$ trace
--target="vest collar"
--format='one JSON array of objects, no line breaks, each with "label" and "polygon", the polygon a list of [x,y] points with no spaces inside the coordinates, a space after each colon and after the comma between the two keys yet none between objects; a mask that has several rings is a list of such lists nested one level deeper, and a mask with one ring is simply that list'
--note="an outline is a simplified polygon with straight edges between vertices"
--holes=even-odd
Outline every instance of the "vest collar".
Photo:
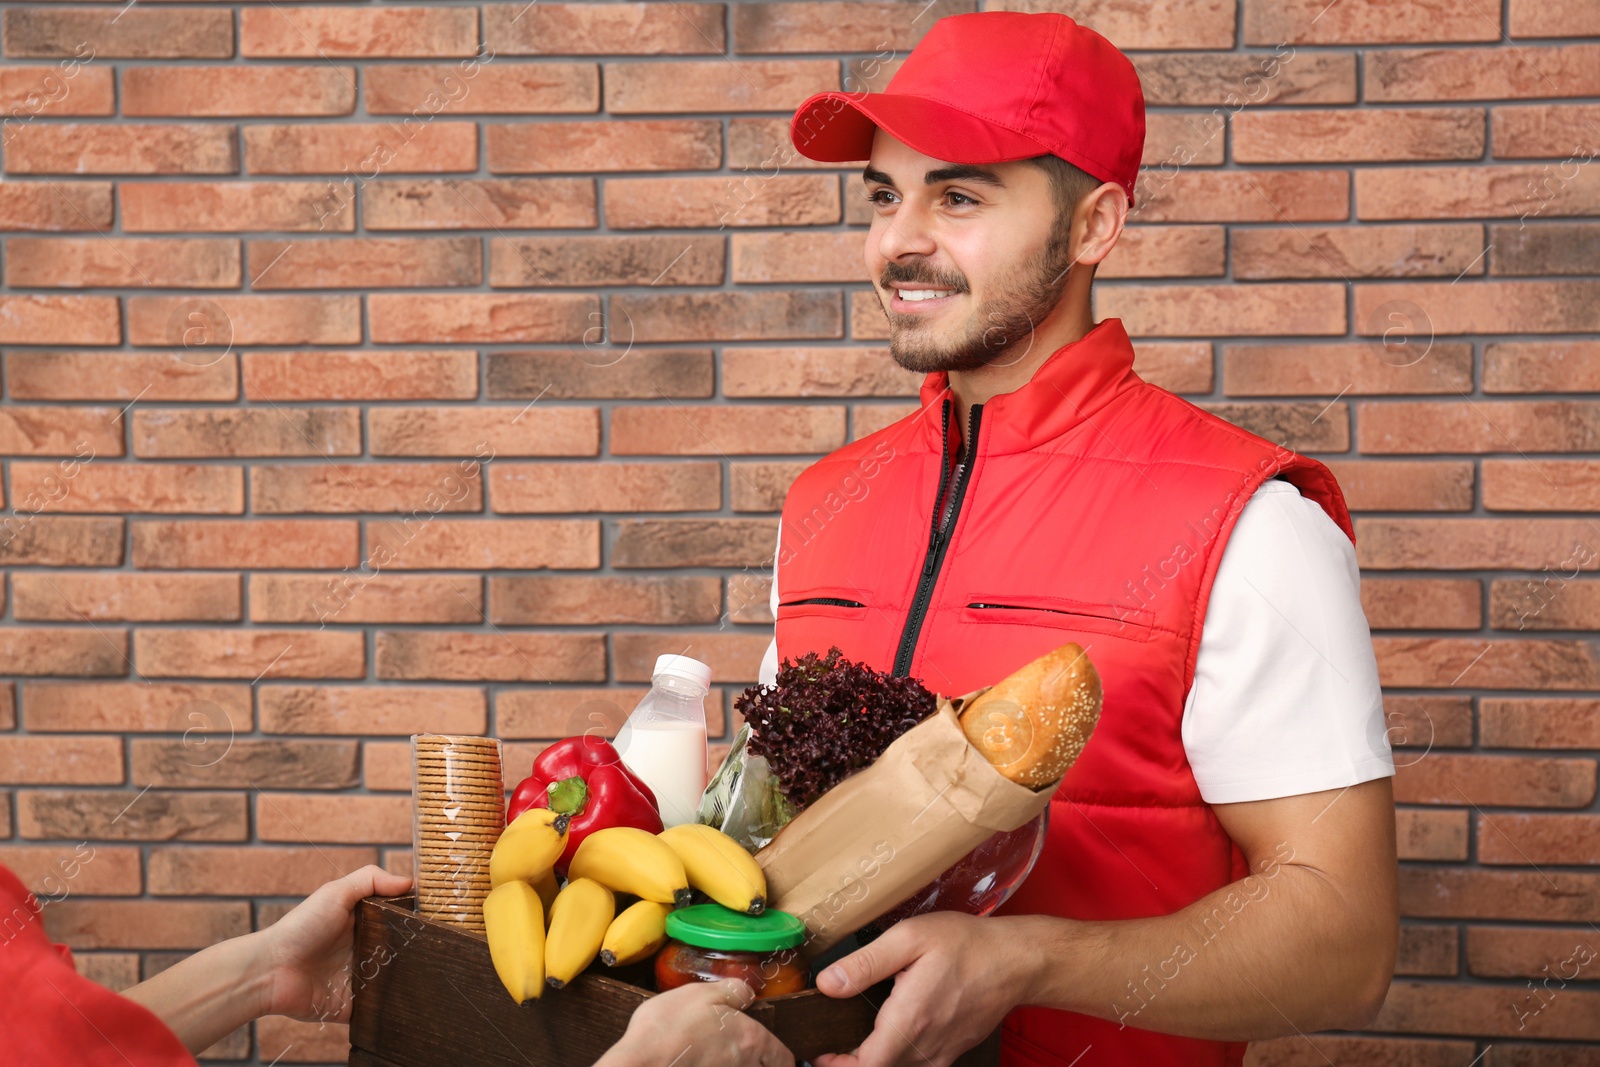
[{"label": "vest collar", "polygon": [[[1109,318],[1099,322],[1081,338],[1061,347],[1039,366],[1030,380],[1014,391],[996,395],[982,405],[981,453],[989,455],[1029,451],[1065,434],[1084,421],[1122,389],[1138,380],[1132,369],[1134,350],[1120,318]],[[956,415],[946,370],[927,374],[920,388],[920,418],[923,440],[931,452],[939,452],[943,428],[943,401],[950,400],[952,421]]]}]

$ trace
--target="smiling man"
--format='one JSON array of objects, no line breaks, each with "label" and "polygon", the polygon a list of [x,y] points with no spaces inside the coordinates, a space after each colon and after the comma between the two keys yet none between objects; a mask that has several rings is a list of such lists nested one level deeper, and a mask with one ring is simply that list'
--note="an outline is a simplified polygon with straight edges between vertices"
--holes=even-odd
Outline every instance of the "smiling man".
[{"label": "smiling man", "polygon": [[1380,1008],[1394,967],[1398,929],[1392,759],[1344,498],[1326,465],[1242,430],[1141,379],[1121,320],[1092,318],[1092,276],[1125,229],[1144,141],[1144,99],[1132,64],[1101,36],[1062,15],[982,12],[937,21],[881,94],[820,92],[796,110],[790,135],[802,154],[824,162],[866,161],[861,194],[875,205],[864,261],[889,324],[892,358],[922,375],[919,411],[826,457],[803,472],[785,498],[772,595],[777,632],[760,674],[771,685],[779,662],[836,645],[848,656],[954,696],[984,686],[1069,640],[1083,645],[1103,680],[1103,712],[1086,749],[1053,796],[1045,845],[1031,876],[994,917],[935,913],[906,920],[817,976],[824,993],[847,997],[892,976],[896,984],[868,1041],[818,1066],[948,1063],[1001,1024],[1006,1065],[1234,1067],[1251,1039],[1365,1025]]}]

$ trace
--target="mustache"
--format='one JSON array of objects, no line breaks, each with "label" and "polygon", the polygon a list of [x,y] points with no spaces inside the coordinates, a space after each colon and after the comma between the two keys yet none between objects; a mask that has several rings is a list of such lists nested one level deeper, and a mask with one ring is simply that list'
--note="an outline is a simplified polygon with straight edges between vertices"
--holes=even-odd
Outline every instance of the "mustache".
[{"label": "mustache", "polygon": [[920,287],[926,289],[947,289],[962,292],[966,291],[965,286],[958,283],[954,284],[929,280],[921,278],[887,278],[881,283],[883,289]]}]

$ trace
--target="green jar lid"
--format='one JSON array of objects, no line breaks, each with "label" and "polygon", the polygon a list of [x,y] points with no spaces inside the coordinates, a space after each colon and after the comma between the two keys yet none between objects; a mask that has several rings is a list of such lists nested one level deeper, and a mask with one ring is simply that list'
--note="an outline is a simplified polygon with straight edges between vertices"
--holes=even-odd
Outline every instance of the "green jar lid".
[{"label": "green jar lid", "polygon": [[767,952],[797,946],[805,940],[806,931],[803,922],[794,915],[779,911],[767,911],[755,916],[742,913],[716,903],[705,903],[672,911],[665,918],[665,932],[671,938],[697,947],[746,951]]}]

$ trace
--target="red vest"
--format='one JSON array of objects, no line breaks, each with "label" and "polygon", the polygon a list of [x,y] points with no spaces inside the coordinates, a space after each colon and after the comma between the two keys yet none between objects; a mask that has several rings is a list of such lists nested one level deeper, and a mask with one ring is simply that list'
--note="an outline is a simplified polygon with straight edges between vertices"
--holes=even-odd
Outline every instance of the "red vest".
[{"label": "red vest", "polygon": [[[1140,378],[1132,369],[1134,352],[1120,319],[1111,318],[1055,352],[1023,387],[976,406],[961,436],[974,444],[958,469],[947,373],[929,374],[920,388],[921,410],[827,456],[799,475],[785,498],[778,560],[777,644],[780,660],[838,645],[848,658],[919,678],[934,692],[954,696],[987,685],[1061,644],[1074,640],[1084,647],[1103,681],[1103,711],[1089,743],[1053,798],[1047,841],[1035,869],[1000,913],[1042,913],[1095,921],[1169,915],[1249,872],[1243,856],[1200,795],[1180,739],[1182,711],[1191,685],[1209,591],[1230,530],[1250,495],[1267,477],[1283,477],[1320,505],[1354,541],[1342,494],[1326,466],[1253,435]],[[1123,1022],[1026,1006],[1006,1019],[1002,1062],[1009,1067],[1145,1067],[1156,1064],[1231,1067],[1242,1063],[1246,1043],[1197,1040],[1138,1029],[1139,1012],[1188,961],[1183,956],[1128,962],[1131,982],[1109,1009]],[[935,501],[943,496],[948,528],[935,533]],[[1198,930],[1190,941],[1199,952],[1208,932]]]}]

